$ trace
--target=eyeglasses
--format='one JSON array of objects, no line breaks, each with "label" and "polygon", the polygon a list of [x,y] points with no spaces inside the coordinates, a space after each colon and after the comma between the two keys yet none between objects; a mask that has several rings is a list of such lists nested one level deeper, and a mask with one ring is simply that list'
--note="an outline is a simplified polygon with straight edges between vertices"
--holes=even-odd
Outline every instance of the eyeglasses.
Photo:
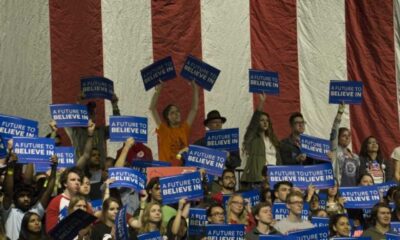
[{"label": "eyeglasses", "polygon": [[222,212],[218,212],[211,214],[211,216],[224,216],[224,213]]},{"label": "eyeglasses", "polygon": [[235,179],[235,176],[224,176],[223,180],[224,179],[228,180],[231,179]]},{"label": "eyeglasses", "polygon": [[289,203],[292,204],[302,205],[305,203],[302,201],[294,201]]},{"label": "eyeglasses", "polygon": [[302,125],[306,125],[306,122],[304,121],[295,121],[294,124]]}]

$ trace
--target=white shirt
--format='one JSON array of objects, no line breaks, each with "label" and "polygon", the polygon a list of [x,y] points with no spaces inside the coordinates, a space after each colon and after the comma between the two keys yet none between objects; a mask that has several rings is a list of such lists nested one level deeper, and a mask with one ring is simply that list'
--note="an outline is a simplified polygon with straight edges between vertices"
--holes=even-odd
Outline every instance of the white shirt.
[{"label": "white shirt", "polygon": [[265,151],[266,161],[265,165],[276,165],[277,160],[276,159],[276,149],[275,147],[270,140],[269,137],[268,137],[264,135],[263,139],[264,141],[265,147]]}]

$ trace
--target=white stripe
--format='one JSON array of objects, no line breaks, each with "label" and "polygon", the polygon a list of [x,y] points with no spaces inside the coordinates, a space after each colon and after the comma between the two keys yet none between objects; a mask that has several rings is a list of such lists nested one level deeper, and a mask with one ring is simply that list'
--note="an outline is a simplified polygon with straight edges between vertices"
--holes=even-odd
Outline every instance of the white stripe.
[{"label": "white stripe", "polygon": [[44,135],[49,132],[48,124],[50,117],[48,106],[51,102],[52,97],[51,80],[49,17],[49,11],[48,0],[41,0],[39,1],[0,1],[0,87],[1,91],[0,98],[1,108],[0,112],[6,114],[14,115],[36,120],[40,122],[40,135]]},{"label": "white stripe", "polygon": [[239,127],[242,140],[253,110],[253,102],[252,95],[248,91],[248,70],[251,65],[250,32],[249,1],[224,1],[202,0],[201,5],[202,44],[203,54],[203,60],[208,63],[219,68],[221,72],[211,92],[205,92],[205,114],[214,109],[219,110],[221,114],[228,119],[223,128],[228,128]]},{"label": "white stripe", "polygon": [[[395,48],[395,58],[396,74],[397,94],[397,101],[399,116],[399,122],[400,120],[400,70],[400,66],[399,68],[400,60],[400,35],[399,31],[400,23],[400,0],[394,0],[393,6],[394,24],[394,28]],[[399,123],[399,129],[400,127],[400,121]]]},{"label": "white stripe", "polygon": [[[345,18],[345,2],[342,0],[326,0],[322,1],[304,0],[298,0],[297,16],[299,60],[300,96],[301,111],[305,119],[308,123],[306,132],[311,135],[327,139],[329,139],[330,130],[337,111],[337,105],[329,105],[329,84],[330,80],[347,80],[346,41]],[[341,126],[350,127],[349,119],[348,108],[347,108],[342,120]]]},{"label": "white stripe", "polygon": [[[104,72],[104,76],[113,80],[115,91],[120,100],[119,105],[122,115],[129,115],[150,117],[148,109],[153,89],[146,93],[140,73],[140,70],[153,62],[152,48],[151,1],[108,1],[102,0],[102,9],[103,39]],[[152,130],[155,129],[155,125],[149,117],[148,125],[149,133],[148,139],[149,141],[148,146],[152,149],[154,158],[157,159],[157,138],[155,134]],[[115,156],[116,150],[122,146],[122,144],[108,143],[108,156]],[[106,119],[108,123],[108,116],[112,114],[111,104],[107,101],[106,110]]]}]

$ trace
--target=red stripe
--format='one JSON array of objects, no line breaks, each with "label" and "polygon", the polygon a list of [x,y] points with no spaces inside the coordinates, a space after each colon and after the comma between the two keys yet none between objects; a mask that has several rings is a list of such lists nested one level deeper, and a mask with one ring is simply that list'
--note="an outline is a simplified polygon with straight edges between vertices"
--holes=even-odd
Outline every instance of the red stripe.
[{"label": "red stripe", "polygon": [[[49,1],[51,55],[52,89],[52,99],[53,103],[75,103],[80,92],[80,76],[103,75],[103,55],[101,9],[101,0],[89,0],[85,1],[75,0],[70,1],[58,0]],[[97,103],[97,110],[96,123],[101,125],[105,124],[104,101],[100,100],[95,102]]]},{"label": "red stripe", "polygon": [[350,110],[353,148],[358,152],[361,144],[364,139],[370,135],[376,136],[385,155],[388,156],[393,149],[399,142],[400,132],[399,134],[396,83],[395,64],[393,16],[393,5],[392,1],[379,1],[369,0],[359,1],[354,0],[350,1],[346,1],[346,26],[348,79],[352,79],[363,82],[364,86],[363,91],[363,101],[361,106],[351,106]]},{"label": "red stripe", "polygon": [[[168,56],[172,56],[178,76],[186,58],[190,54],[201,59],[202,55],[201,40],[201,23],[200,0],[186,0],[184,1],[152,1],[152,24],[153,46],[153,57],[155,61]],[[165,106],[172,103],[179,107],[182,114],[182,119],[185,119],[191,107],[192,91],[188,81],[179,76],[178,77],[165,83],[159,99],[159,103],[157,107],[161,116],[161,113]],[[204,103],[203,92],[200,90],[200,99],[199,110],[195,121],[192,126],[191,137],[191,142],[204,136],[204,128],[202,122],[204,114]]]},{"label": "red stripe", "polygon": [[[297,36],[296,7],[296,0],[270,0],[267,5],[264,0],[250,0],[250,7],[251,39],[251,52],[252,68],[279,72],[280,82],[280,96],[268,96],[265,109],[271,116],[275,131],[280,138],[286,137],[290,132],[288,120],[291,113],[300,110],[299,85],[298,67]],[[255,95],[254,101],[254,105],[257,106],[257,99]]]}]

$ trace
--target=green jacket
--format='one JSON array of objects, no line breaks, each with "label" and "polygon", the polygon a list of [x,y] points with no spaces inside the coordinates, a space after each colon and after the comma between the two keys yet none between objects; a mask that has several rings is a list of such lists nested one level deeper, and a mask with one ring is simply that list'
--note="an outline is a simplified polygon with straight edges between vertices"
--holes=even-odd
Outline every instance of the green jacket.
[{"label": "green jacket", "polygon": [[[262,113],[261,111],[255,111],[252,117],[244,137],[244,146],[246,154],[248,155],[246,163],[241,179],[242,182],[262,182],[262,170],[266,163],[265,149],[265,145],[262,133],[260,133],[259,128],[259,120]],[[277,165],[281,165],[281,160],[280,153],[279,149],[276,149],[276,153]]]}]

